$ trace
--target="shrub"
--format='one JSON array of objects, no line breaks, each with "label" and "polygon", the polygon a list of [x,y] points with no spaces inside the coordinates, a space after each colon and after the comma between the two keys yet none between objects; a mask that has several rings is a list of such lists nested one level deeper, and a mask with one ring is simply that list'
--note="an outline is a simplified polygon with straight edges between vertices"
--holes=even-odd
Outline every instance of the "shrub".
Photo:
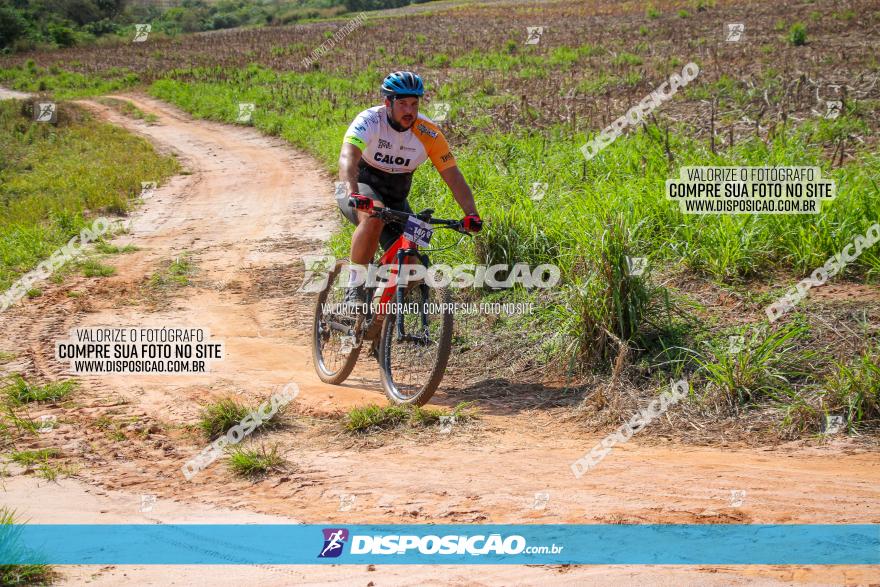
[{"label": "shrub", "polygon": [[62,47],[71,47],[76,44],[76,39],[74,30],[66,26],[57,24],[50,24],[47,30],[52,41]]},{"label": "shrub", "polygon": [[789,31],[789,42],[796,46],[802,46],[806,44],[807,36],[807,31],[806,26],[802,23],[794,23]]}]

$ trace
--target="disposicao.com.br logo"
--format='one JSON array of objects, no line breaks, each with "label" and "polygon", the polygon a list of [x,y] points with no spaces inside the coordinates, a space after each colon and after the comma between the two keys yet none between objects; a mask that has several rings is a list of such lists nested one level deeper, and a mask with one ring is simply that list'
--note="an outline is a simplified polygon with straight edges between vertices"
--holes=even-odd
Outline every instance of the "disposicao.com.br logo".
[{"label": "disposicao.com.br logo", "polygon": [[[557,265],[543,264],[532,267],[525,263],[485,265],[481,264],[465,264],[453,266],[439,264],[428,267],[419,263],[405,264],[399,278],[401,283],[406,284],[422,281],[431,288],[481,288],[485,286],[496,289],[511,288],[518,284],[526,288],[553,288],[561,279],[561,270]],[[396,265],[377,266],[370,263],[367,267],[345,263],[341,269],[341,276],[349,275],[350,279],[336,282],[335,287],[365,286],[371,288],[395,286],[398,278]],[[327,255],[308,255],[303,257],[305,272],[300,292],[317,293],[325,288],[336,263],[335,257]]]},{"label": "disposicao.com.br logo", "polygon": [[428,535],[424,536],[391,534],[385,535],[352,535],[349,542],[349,530],[340,528],[323,529],[324,545],[318,558],[338,557],[343,552],[344,544],[350,542],[349,553],[353,555],[369,554],[374,555],[475,555],[560,554],[564,547],[553,544],[549,546],[528,546],[524,537],[520,535],[511,535],[504,537],[500,534],[494,533],[487,536],[482,534],[470,536],[460,535]]}]

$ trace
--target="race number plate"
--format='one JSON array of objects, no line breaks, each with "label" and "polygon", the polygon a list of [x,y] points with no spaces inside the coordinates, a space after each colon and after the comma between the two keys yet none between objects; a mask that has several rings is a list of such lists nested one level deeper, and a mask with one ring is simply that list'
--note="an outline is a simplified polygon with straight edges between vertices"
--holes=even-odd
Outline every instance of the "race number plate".
[{"label": "race number plate", "polygon": [[429,244],[433,231],[432,225],[413,216],[410,216],[405,227],[403,236],[421,246],[426,246]]}]

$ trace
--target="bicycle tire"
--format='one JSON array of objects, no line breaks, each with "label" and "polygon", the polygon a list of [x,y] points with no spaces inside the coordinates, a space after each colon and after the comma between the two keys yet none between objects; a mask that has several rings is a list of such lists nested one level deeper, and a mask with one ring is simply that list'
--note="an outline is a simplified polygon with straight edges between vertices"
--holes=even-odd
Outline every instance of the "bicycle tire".
[{"label": "bicycle tire", "polygon": [[[428,402],[440,384],[445,373],[451,351],[453,328],[453,316],[451,310],[440,314],[437,355],[426,381],[415,394],[405,396],[401,393],[395,380],[394,372],[399,370],[392,366],[391,353],[394,345],[399,343],[395,340],[396,326],[396,313],[390,313],[386,316],[381,331],[378,355],[382,385],[386,395],[392,403],[400,405],[411,405],[422,406]],[[444,288],[436,288],[429,290],[436,292],[435,303],[446,304],[445,308],[449,308],[451,296],[448,290]]]},{"label": "bicycle tire", "polygon": [[[340,368],[334,371],[326,367],[321,346],[321,322],[323,315],[322,308],[327,299],[342,268],[346,265],[345,261],[339,260],[328,277],[327,283],[320,293],[316,303],[313,324],[313,343],[312,348],[314,365],[319,378],[325,383],[337,385],[342,383],[349,377],[355,366],[360,354],[360,345],[353,348],[350,352]],[[355,326],[355,331],[359,328],[362,318],[358,317]]]}]

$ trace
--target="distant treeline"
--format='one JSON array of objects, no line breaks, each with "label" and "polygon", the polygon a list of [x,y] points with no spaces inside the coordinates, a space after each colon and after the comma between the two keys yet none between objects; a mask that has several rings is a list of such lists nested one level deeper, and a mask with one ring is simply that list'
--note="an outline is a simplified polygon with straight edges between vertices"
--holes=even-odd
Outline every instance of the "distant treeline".
[{"label": "distant treeline", "polygon": [[347,12],[356,12],[398,7],[428,0],[182,0],[170,9],[158,3],[153,5],[132,0],[0,0],[0,50],[7,53],[36,49],[46,49],[90,43],[102,37],[132,34],[135,24],[150,23],[152,32],[170,35],[247,26],[284,25],[307,19],[332,17]]}]

